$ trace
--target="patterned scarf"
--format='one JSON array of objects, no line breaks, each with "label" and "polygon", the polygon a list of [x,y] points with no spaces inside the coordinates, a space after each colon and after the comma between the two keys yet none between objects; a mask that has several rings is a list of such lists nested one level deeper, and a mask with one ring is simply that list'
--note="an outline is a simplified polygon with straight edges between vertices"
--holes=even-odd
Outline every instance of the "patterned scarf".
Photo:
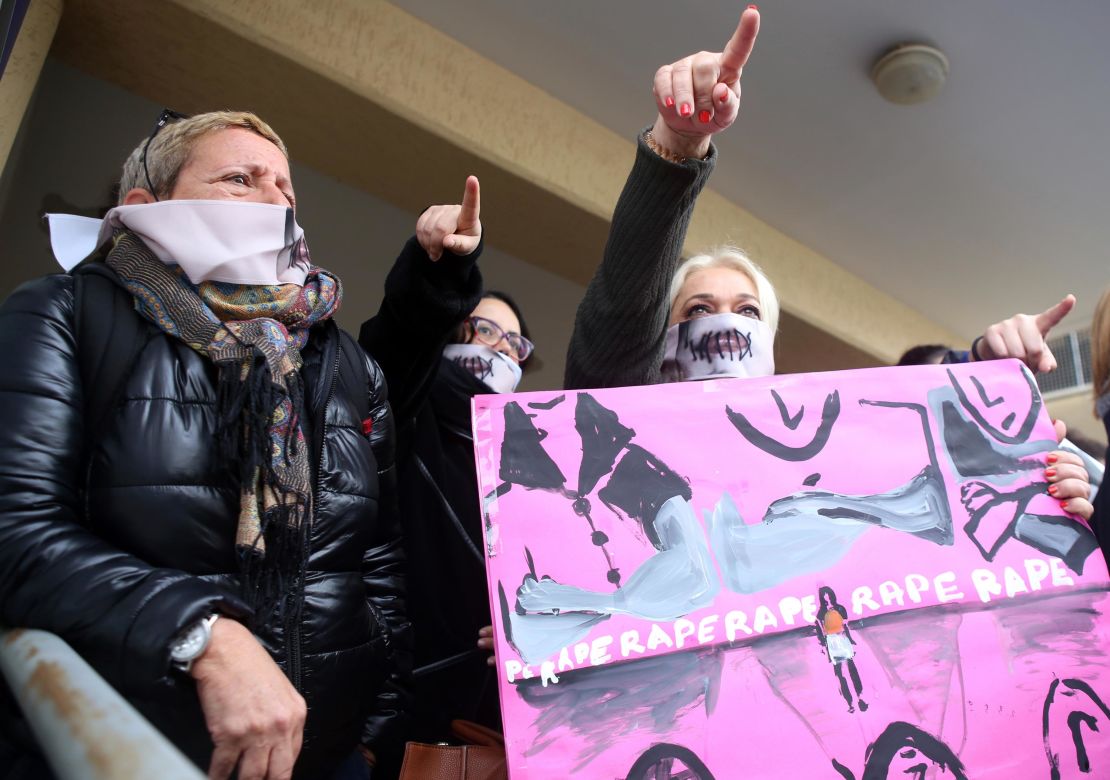
[{"label": "patterned scarf", "polygon": [[106,260],[135,298],[137,311],[162,330],[214,362],[219,376],[217,407],[221,455],[238,464],[241,492],[236,543],[244,596],[254,610],[255,625],[264,625],[303,572],[305,535],[312,509],[313,488],[309,454],[301,424],[304,407],[301,348],[307,343],[310,327],[335,315],[343,295],[338,277],[313,266],[303,287],[295,285],[250,286],[208,281],[194,287],[179,267],[165,265],[131,232],[121,232]]}]

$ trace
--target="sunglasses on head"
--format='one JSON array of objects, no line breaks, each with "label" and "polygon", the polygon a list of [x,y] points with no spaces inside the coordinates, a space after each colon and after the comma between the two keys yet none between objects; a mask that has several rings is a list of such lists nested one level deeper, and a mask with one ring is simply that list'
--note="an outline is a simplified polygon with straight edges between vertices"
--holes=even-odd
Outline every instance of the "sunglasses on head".
[{"label": "sunglasses on head", "polygon": [[177,112],[170,109],[163,109],[153,129],[143,147],[141,158],[144,173],[148,189],[157,202],[159,199],[151,179],[147,161],[147,153],[151,144],[160,130],[165,126],[172,121],[177,121],[188,118],[188,115]]}]

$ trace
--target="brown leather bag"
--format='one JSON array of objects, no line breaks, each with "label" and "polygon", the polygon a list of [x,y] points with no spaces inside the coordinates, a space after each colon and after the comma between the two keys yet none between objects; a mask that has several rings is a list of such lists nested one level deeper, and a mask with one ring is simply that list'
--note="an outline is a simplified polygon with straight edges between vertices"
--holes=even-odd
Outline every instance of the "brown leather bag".
[{"label": "brown leather bag", "polygon": [[451,723],[451,733],[466,744],[457,745],[408,742],[406,747],[399,780],[504,780],[508,778],[503,736],[484,726],[468,721],[456,720]]}]

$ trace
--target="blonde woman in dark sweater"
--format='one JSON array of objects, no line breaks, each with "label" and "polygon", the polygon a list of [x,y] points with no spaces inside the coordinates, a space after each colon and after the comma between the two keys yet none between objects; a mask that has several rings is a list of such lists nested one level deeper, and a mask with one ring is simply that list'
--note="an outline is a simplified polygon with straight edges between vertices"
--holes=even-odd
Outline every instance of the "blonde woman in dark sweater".
[{"label": "blonde woman in dark sweater", "polygon": [[[567,389],[630,386],[695,379],[766,376],[774,374],[773,343],[780,306],[772,284],[755,263],[736,247],[721,247],[679,262],[695,201],[711,175],[718,155],[711,138],[733,125],[739,109],[741,73],[753,49],[760,25],[759,11],[751,5],[742,14],[735,32],[721,52],[700,52],[658,69],[654,79],[654,96],[658,113],[654,124],[639,136],[635,163],[616,206],[603,259],[578,308],[567,357],[564,384]],[[991,326],[976,343],[971,360],[1017,357],[1034,371],[1054,369],[1055,362],[1047,345],[1047,333],[1075,304],[1071,296],[1039,315],[1018,315]],[[1070,512],[1090,519],[1089,478],[1077,455],[1056,450],[1044,475],[1051,494]]]}]

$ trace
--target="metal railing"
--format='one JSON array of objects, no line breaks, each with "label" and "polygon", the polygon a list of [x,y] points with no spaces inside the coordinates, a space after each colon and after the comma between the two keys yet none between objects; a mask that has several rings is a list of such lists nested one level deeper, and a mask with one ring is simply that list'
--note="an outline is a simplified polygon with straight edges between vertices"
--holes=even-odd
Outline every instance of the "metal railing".
[{"label": "metal railing", "polygon": [[161,780],[200,780],[204,776],[192,763],[58,636],[44,631],[25,629],[0,630],[0,667],[40,745],[44,755],[60,780],[116,780],[157,777]]}]

